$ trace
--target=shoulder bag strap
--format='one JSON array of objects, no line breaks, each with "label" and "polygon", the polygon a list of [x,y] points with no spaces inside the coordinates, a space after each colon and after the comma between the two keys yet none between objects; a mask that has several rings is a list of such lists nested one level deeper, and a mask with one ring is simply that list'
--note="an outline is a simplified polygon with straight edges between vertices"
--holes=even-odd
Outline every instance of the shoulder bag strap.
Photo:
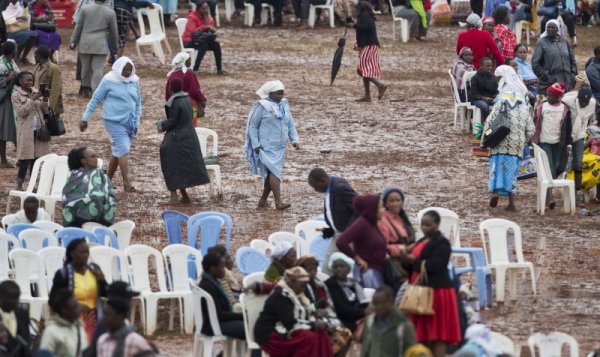
[{"label": "shoulder bag strap", "polygon": [[395,233],[397,237],[398,241],[402,240],[406,241],[403,243],[407,244],[406,240],[404,238],[397,229],[394,225],[390,218],[386,216],[384,216],[389,223]]},{"label": "shoulder bag strap", "polygon": [[425,266],[426,262],[424,259],[421,263],[420,270],[420,274],[418,280],[418,284],[420,285],[424,285],[424,286],[428,285],[428,278],[426,268]]},{"label": "shoulder bag strap", "polygon": [[76,352],[75,356],[78,357],[80,356],[81,342],[81,330],[80,326],[77,325],[76,327],[77,329],[77,343]]}]

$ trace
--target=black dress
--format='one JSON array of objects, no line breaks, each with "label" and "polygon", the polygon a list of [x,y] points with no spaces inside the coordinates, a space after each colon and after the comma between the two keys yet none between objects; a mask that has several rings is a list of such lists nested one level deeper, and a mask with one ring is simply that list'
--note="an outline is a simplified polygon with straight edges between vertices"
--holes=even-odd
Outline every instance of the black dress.
[{"label": "black dress", "polygon": [[161,129],[166,132],[160,147],[161,168],[165,179],[166,184],[169,190],[184,189],[191,187],[209,183],[209,177],[204,162],[199,141],[194,128],[192,124],[193,112],[191,101],[187,93],[183,92],[173,94],[165,106],[167,119],[160,122]]}]

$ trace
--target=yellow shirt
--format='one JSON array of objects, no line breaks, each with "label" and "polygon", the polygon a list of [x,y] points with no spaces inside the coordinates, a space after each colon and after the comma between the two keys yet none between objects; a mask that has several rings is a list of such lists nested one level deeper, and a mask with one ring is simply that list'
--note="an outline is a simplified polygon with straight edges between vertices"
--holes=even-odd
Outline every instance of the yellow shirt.
[{"label": "yellow shirt", "polygon": [[90,269],[86,269],[85,274],[80,274],[74,271],[74,295],[79,304],[85,305],[92,309],[96,307],[96,304],[98,296],[98,289],[96,277],[93,274]]}]

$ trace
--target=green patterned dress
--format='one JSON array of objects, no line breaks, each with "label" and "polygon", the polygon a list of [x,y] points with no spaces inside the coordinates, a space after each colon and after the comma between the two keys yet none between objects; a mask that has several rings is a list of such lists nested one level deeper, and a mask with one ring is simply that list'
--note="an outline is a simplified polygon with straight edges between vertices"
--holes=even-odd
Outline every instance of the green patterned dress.
[{"label": "green patterned dress", "polygon": [[107,177],[101,169],[88,169],[82,168],[70,172],[68,180],[63,189],[63,226],[80,227],[83,223],[90,222],[96,222],[107,226],[112,224],[114,220],[116,212],[116,198],[111,180]]}]

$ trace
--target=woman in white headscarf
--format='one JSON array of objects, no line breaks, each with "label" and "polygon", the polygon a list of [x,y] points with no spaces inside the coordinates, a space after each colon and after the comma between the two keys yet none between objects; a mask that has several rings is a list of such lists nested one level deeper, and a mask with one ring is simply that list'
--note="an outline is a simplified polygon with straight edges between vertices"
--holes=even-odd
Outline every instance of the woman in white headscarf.
[{"label": "woman in white headscarf", "polygon": [[198,119],[204,116],[207,99],[203,93],[196,75],[189,67],[191,64],[191,60],[190,55],[186,52],[179,52],[172,61],[173,68],[171,70],[167,75],[168,79],[167,80],[165,92],[165,99],[167,102],[173,93],[170,90],[171,84],[176,78],[181,80],[183,84],[182,92],[187,92],[192,102],[193,112],[193,126],[198,127]]},{"label": "woman in white headscarf", "polygon": [[288,101],[284,97],[284,87],[281,81],[276,80],[267,82],[256,92],[261,99],[256,102],[249,113],[246,136],[246,157],[250,164],[252,173],[261,175],[264,182],[263,192],[258,205],[259,209],[267,207],[267,200],[272,190],[277,210],[283,210],[290,208],[290,204],[282,202],[280,187],[282,176],[282,169],[289,140],[296,149],[300,148],[295,122],[291,114]]},{"label": "woman in white headscarf", "polygon": [[528,92],[526,87],[521,81],[512,67],[503,65],[496,70],[495,75],[502,77],[499,83],[499,94],[483,129],[484,136],[496,121],[508,116],[510,132],[498,145],[490,149],[489,168],[489,180],[488,191],[491,196],[489,203],[490,207],[496,207],[500,196],[508,196],[509,203],[505,210],[515,211],[514,198],[517,186],[517,177],[519,173],[519,164],[522,158],[525,145],[532,137],[535,131],[535,127],[529,111],[529,104],[526,99]]},{"label": "woman in white headscarf", "polygon": [[272,263],[265,272],[265,280],[269,282],[277,282],[283,275],[286,270],[295,266],[296,262],[297,255],[296,250],[291,243],[286,241],[282,241],[277,244],[271,255]]},{"label": "woman in white headscarf", "polygon": [[81,132],[87,131],[89,119],[101,102],[104,102],[102,114],[102,121],[109,136],[111,145],[112,156],[109,162],[107,175],[112,180],[117,168],[120,169],[123,180],[124,192],[135,192],[136,190],[129,179],[128,171],[128,158],[132,140],[136,136],[140,124],[141,112],[141,94],[139,82],[139,78],[135,73],[134,63],[127,57],[121,57],[112,65],[112,70],[104,76],[88,104],[79,126]]}]

